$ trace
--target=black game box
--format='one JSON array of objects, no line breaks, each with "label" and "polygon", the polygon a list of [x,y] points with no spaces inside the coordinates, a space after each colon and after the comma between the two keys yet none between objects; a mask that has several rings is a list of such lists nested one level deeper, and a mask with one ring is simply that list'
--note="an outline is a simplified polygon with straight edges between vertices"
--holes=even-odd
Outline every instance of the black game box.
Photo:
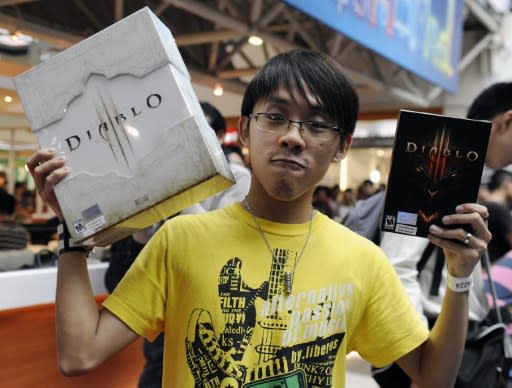
[{"label": "black game box", "polygon": [[427,237],[430,224],[442,226],[441,219],[444,215],[455,213],[455,207],[461,203],[476,202],[491,128],[491,122],[458,118],[432,114],[401,110],[398,121],[386,193],[385,205],[381,223],[381,230],[414,236]]}]

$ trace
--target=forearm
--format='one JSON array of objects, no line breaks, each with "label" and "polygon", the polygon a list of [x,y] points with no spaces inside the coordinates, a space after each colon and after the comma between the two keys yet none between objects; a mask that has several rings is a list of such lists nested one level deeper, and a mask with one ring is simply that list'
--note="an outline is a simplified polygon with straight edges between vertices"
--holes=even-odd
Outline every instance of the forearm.
[{"label": "forearm", "polygon": [[[99,312],[90,283],[85,254],[81,252],[69,252],[60,255],[58,262],[56,301],[56,322],[59,363],[62,369],[67,371],[73,370],[90,358],[91,351],[99,321]],[[86,364],[85,369],[90,368]]]},{"label": "forearm", "polygon": [[421,377],[419,382],[419,387],[453,387],[463,353],[467,330],[468,320],[468,291],[460,293],[447,289],[440,315],[439,315],[428,339],[423,346],[420,362],[420,369]]}]

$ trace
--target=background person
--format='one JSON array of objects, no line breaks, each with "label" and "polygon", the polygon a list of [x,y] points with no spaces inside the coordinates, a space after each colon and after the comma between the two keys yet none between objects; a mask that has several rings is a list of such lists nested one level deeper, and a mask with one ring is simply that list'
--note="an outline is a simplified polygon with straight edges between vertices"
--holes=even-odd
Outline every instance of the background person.
[{"label": "background person", "polygon": [[488,185],[488,192],[486,197],[482,204],[488,208],[489,214],[488,225],[493,237],[488,246],[489,255],[491,262],[493,262],[506,254],[512,247],[512,216],[511,212],[512,194],[512,173],[506,170],[501,169],[496,171],[492,176]]}]

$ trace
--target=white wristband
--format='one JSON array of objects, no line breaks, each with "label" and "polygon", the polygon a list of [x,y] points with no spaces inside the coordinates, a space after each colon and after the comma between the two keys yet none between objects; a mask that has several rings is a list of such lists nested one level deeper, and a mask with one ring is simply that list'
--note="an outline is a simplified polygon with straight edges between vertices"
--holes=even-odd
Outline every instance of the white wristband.
[{"label": "white wristband", "polygon": [[456,292],[464,292],[470,290],[473,286],[473,278],[472,274],[468,277],[455,277],[448,273],[447,278],[447,287],[453,291]]}]

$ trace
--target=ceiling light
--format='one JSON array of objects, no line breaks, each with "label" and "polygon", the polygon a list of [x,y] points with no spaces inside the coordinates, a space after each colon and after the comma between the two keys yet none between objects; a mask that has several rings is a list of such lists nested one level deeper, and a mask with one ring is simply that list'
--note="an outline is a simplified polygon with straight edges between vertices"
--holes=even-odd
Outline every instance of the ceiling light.
[{"label": "ceiling light", "polygon": [[379,184],[381,180],[381,174],[379,170],[375,169],[370,172],[370,178],[371,182],[375,184]]},{"label": "ceiling light", "polygon": [[261,46],[263,44],[263,40],[259,37],[254,35],[248,38],[248,43],[254,46]]},{"label": "ceiling light", "polygon": [[3,29],[0,33],[0,49],[7,51],[11,53],[25,53],[28,49],[33,40],[31,36],[16,31],[10,34],[3,34]]},{"label": "ceiling light", "polygon": [[7,103],[8,103],[12,102],[13,98],[11,96],[7,95],[4,97],[4,101]]},{"label": "ceiling light", "polygon": [[222,96],[223,94],[223,87],[221,83],[216,83],[213,90],[213,94],[216,96]]}]

